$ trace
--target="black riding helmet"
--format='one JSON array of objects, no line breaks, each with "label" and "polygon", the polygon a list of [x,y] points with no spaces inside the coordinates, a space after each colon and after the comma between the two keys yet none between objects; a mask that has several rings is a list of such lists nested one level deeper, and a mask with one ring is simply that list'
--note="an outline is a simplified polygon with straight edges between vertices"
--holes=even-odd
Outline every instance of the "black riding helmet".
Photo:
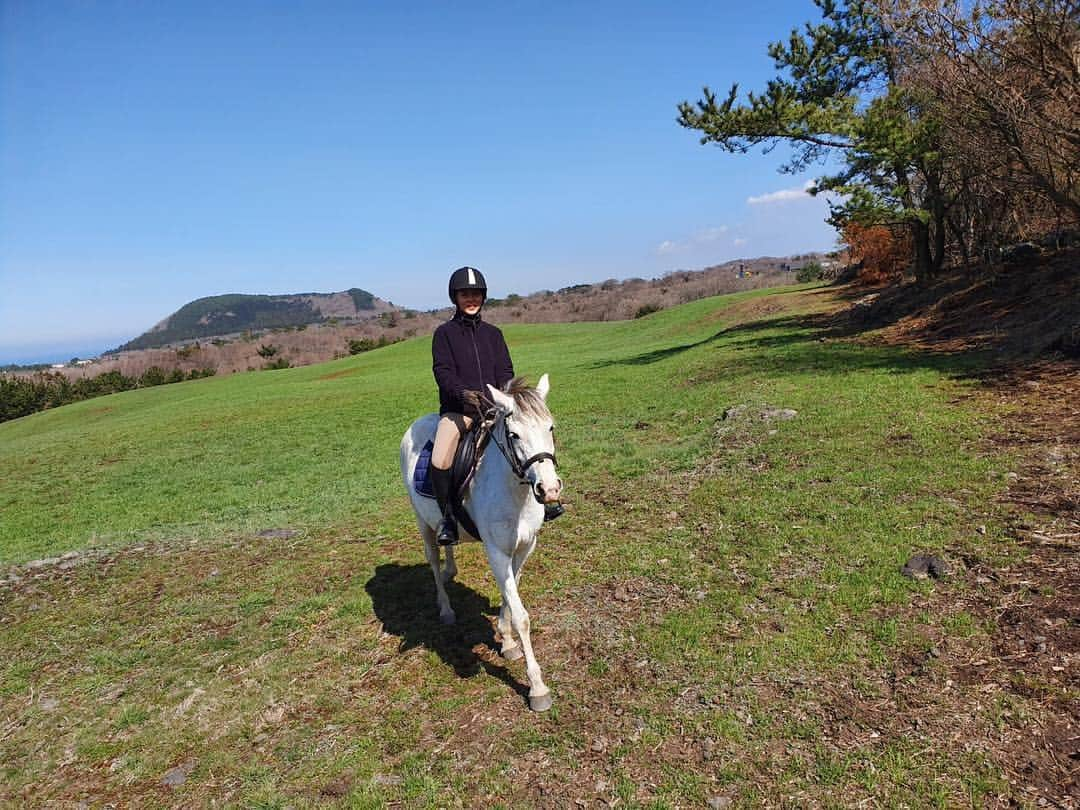
[{"label": "black riding helmet", "polygon": [[486,281],[480,271],[472,267],[465,266],[454,271],[450,278],[448,287],[450,300],[456,306],[456,293],[461,290],[475,289],[480,291],[486,301],[487,289]]}]

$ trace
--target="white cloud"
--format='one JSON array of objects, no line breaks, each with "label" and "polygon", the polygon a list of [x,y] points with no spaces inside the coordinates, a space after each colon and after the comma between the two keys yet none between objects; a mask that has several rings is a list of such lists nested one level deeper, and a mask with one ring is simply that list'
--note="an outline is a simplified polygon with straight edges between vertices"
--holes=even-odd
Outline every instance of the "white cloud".
[{"label": "white cloud", "polygon": [[795,187],[767,193],[760,195],[748,197],[746,202],[750,205],[760,205],[787,202],[797,200],[812,199],[809,190],[815,186],[814,180],[809,180],[801,187]]},{"label": "white cloud", "polygon": [[658,245],[655,251],[657,255],[667,255],[691,250],[696,247],[713,243],[721,239],[730,230],[727,225],[707,227],[696,232],[687,239],[678,241],[672,240],[665,240]]},{"label": "white cloud", "polygon": [[730,229],[725,225],[724,225],[704,229],[696,233],[692,238],[692,243],[697,244],[701,244],[715,241],[721,238]]},{"label": "white cloud", "polygon": [[736,247],[740,247],[745,245],[749,241],[745,238],[740,237],[733,240],[733,245]]}]

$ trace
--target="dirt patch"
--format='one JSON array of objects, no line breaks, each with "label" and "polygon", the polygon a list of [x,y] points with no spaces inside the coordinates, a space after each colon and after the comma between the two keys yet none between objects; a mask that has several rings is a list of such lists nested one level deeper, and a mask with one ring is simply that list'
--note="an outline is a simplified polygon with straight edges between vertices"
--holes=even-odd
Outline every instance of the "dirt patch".
[{"label": "dirt patch", "polygon": [[1019,564],[997,571],[984,571],[977,564],[970,575],[991,580],[972,609],[996,624],[991,658],[978,666],[958,669],[958,676],[997,686],[1006,695],[1014,695],[1033,705],[1030,726],[1021,733],[1008,735],[1000,752],[1002,762],[1011,776],[1065,806],[1080,804],[1080,782],[1076,779],[1080,757],[1080,485],[1080,363],[1060,362],[1000,370],[989,384],[990,393],[1016,409],[1017,416],[990,440],[999,447],[1021,453],[1021,463],[1002,499],[1017,512],[1013,532],[1025,555]]},{"label": "dirt patch", "polygon": [[352,368],[347,368],[318,377],[317,380],[331,380],[340,378],[361,372],[363,369],[359,367],[354,367]]},{"label": "dirt patch", "polygon": [[839,315],[833,324],[857,331],[880,328],[877,339],[887,344],[948,352],[981,350],[993,352],[1003,358],[1038,358],[1053,352],[1071,359],[1080,358],[1080,309],[1077,305],[1078,293],[1077,267],[1080,263],[1080,250],[1072,249],[1041,257],[1021,264],[1007,264],[997,267],[947,271],[929,285],[897,285],[875,290],[849,286],[854,305]]}]

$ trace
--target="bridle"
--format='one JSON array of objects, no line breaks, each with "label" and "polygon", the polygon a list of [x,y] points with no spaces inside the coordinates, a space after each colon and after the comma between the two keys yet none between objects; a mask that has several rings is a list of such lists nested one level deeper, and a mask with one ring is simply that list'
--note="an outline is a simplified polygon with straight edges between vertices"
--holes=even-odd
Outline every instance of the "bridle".
[{"label": "bridle", "polygon": [[[492,428],[489,435],[507,461],[515,475],[523,485],[532,485],[526,474],[532,465],[545,460],[550,460],[557,469],[558,463],[555,455],[547,452],[541,452],[524,459],[521,458],[520,441],[515,439],[508,423],[510,414],[500,409],[492,408],[488,413],[492,422]],[[503,427],[503,443],[499,439],[493,427],[501,420]],[[540,496],[534,489],[533,494],[537,501],[543,503]]]}]

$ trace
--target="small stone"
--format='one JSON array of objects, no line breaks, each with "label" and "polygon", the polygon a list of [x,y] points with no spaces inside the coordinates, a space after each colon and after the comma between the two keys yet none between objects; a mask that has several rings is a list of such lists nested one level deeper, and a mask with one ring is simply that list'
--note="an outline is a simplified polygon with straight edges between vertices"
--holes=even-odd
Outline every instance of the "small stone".
[{"label": "small stone", "polygon": [[48,712],[53,712],[59,707],[59,701],[54,698],[44,698],[40,700],[39,705],[42,710]]},{"label": "small stone", "polygon": [[220,572],[219,569],[215,568],[209,572],[208,577],[212,578],[220,576]]},{"label": "small stone", "polygon": [[985,525],[980,525],[976,527],[976,532],[981,535],[986,535],[987,530]]},{"label": "small stone", "polygon": [[774,420],[787,421],[795,418],[798,414],[796,410],[788,408],[767,408],[762,413],[762,419],[767,421]]},{"label": "small stone", "polygon": [[602,780],[598,780],[595,784],[594,788],[596,793],[602,793],[606,792],[608,788],[608,784]]},{"label": "small stone", "polygon": [[266,539],[289,539],[293,537],[298,533],[294,530],[288,529],[265,529],[257,532],[258,537]]},{"label": "small stone", "polygon": [[48,557],[39,559],[32,560],[26,563],[26,568],[31,569],[39,569],[47,566],[54,565],[61,561],[59,557]]},{"label": "small stone", "polygon": [[160,781],[161,785],[167,787],[177,787],[185,783],[187,777],[194,769],[196,764],[194,760],[189,760],[173,768],[166,772]]},{"label": "small stone", "polygon": [[923,554],[919,554],[911,557],[900,570],[902,574],[910,578],[923,580],[932,577],[936,579],[942,579],[947,575],[948,571],[947,567],[943,561],[936,557]]},{"label": "small stone", "polygon": [[69,551],[61,556],[61,560],[65,561],[74,559],[80,557],[80,552],[76,551]]},{"label": "small stone", "polygon": [[737,418],[743,414],[747,408],[747,405],[738,405],[725,410],[722,418],[725,420],[733,419]]},{"label": "small stone", "polygon": [[723,810],[732,806],[733,801],[730,797],[724,796],[713,796],[708,801],[708,806],[713,810]]},{"label": "small stone", "polygon": [[394,774],[375,774],[372,779],[372,784],[383,786],[394,786],[401,785],[404,781],[401,776]]}]

